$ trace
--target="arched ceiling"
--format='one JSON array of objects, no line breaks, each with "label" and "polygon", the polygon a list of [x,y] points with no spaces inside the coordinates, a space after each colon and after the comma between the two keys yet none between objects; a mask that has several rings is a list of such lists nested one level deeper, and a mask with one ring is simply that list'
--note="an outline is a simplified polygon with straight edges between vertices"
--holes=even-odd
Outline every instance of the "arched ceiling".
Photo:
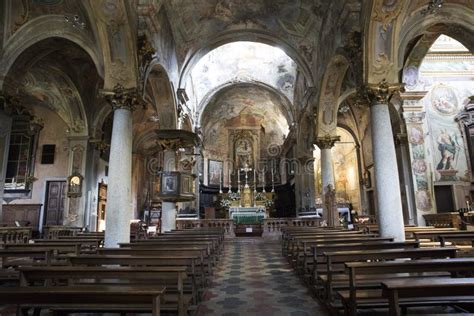
[{"label": "arched ceiling", "polygon": [[204,145],[214,143],[219,137],[223,137],[222,129],[233,129],[258,128],[268,135],[274,135],[274,138],[282,143],[284,138],[289,132],[288,114],[286,112],[283,99],[276,93],[267,88],[248,84],[238,84],[221,90],[214,96],[204,110],[201,117],[201,124],[204,137]]},{"label": "arched ceiling", "polygon": [[213,50],[200,59],[192,71],[188,80],[188,85],[191,85],[197,106],[202,103],[203,98],[218,87],[229,83],[252,82],[260,82],[272,87],[284,95],[291,101],[293,101],[294,87],[296,75],[296,63],[280,49],[266,44],[251,42],[234,42],[219,47]]},{"label": "arched ceiling", "polygon": [[96,104],[98,87],[101,81],[91,57],[79,46],[67,40],[56,38],[51,38],[37,43],[22,52],[10,69],[4,83],[7,94],[14,95],[19,95],[24,107],[44,106],[56,112],[68,126],[72,133],[87,134],[88,120],[97,109],[94,105]]}]

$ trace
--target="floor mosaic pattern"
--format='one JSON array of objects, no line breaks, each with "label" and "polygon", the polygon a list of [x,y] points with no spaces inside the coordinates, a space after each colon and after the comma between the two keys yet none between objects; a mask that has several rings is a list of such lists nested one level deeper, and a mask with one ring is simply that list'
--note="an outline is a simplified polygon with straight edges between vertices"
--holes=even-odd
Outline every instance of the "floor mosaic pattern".
[{"label": "floor mosaic pattern", "polygon": [[262,316],[266,315],[284,316],[329,315],[307,291],[306,287],[298,278],[281,254],[281,247],[279,243],[264,242],[262,238],[237,238],[225,243],[225,250],[210,287],[205,293],[203,301],[198,308],[197,315],[202,316],[215,315],[226,316],[257,315]]}]

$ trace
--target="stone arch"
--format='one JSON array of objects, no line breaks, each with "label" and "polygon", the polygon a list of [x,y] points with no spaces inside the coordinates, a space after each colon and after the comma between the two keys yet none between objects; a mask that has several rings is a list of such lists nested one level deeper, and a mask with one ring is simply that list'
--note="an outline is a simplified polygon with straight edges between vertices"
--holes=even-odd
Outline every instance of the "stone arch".
[{"label": "stone arch", "polygon": [[349,60],[344,55],[336,55],[330,61],[325,71],[321,85],[321,89],[317,111],[317,133],[320,138],[327,135],[335,136],[337,124],[337,113],[339,105],[338,100],[340,96],[342,83],[346,73],[350,66]]},{"label": "stone arch", "polygon": [[[411,55],[417,45],[426,45],[430,43],[429,48],[439,35],[444,34],[449,36],[459,41],[472,52],[474,52],[474,26],[472,23],[472,17],[474,12],[465,6],[450,3],[446,3],[437,15],[429,15],[424,18],[423,23],[419,23],[419,19],[415,18],[420,15],[420,10],[411,13],[410,17],[403,21],[403,26],[400,30],[398,40],[398,49],[396,61],[397,63],[397,69],[402,69],[406,64],[406,62]],[[410,43],[419,36],[420,38],[410,50]],[[422,37],[426,33],[431,34],[430,38]]]},{"label": "stone arch", "polygon": [[33,96],[38,104],[47,106],[58,114],[68,127],[70,135],[81,136],[89,135],[92,117],[87,109],[85,102],[91,102],[91,95],[95,101],[95,90],[89,94],[79,82],[68,74],[70,65],[65,62],[66,58],[79,58],[91,67],[82,65],[82,69],[86,68],[89,74],[93,74],[92,85],[96,89],[96,83],[100,83],[101,79],[96,67],[95,57],[90,55],[86,49],[70,39],[59,36],[46,37],[41,40],[35,39],[34,43],[18,44],[23,49],[14,53],[15,59],[9,62],[8,70],[2,79],[3,90],[8,94],[22,96],[30,101]]},{"label": "stone arch", "polygon": [[50,38],[62,38],[76,44],[84,50],[89,55],[93,62],[99,75],[103,78],[104,70],[103,62],[99,55],[98,50],[91,39],[81,32],[71,26],[64,27],[64,16],[56,15],[45,15],[28,22],[10,37],[6,44],[0,65],[0,91],[3,87],[4,79],[19,56],[26,50],[41,41]]},{"label": "stone arch", "polygon": [[290,43],[268,32],[257,30],[240,30],[238,31],[226,31],[215,36],[208,42],[203,42],[203,44],[189,53],[181,71],[178,88],[183,88],[185,84],[186,79],[196,63],[205,55],[209,52],[218,47],[229,43],[241,41],[257,42],[281,48],[299,67],[305,78],[308,86],[314,86],[314,80],[311,68],[304,58]]},{"label": "stone arch", "polygon": [[150,67],[146,75],[144,82],[144,98],[146,102],[152,105],[157,115],[162,116],[159,118],[161,122],[165,122],[167,125],[160,124],[160,128],[171,129],[176,128],[179,114],[178,111],[178,104],[174,90],[173,84],[170,80],[169,76],[164,66],[155,62]]}]

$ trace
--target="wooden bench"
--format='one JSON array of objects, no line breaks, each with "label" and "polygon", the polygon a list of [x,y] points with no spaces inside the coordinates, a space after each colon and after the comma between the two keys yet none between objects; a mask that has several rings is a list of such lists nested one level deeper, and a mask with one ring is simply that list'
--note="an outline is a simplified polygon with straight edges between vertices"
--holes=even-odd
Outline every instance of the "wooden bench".
[{"label": "wooden bench", "polygon": [[383,296],[389,300],[389,315],[394,316],[401,316],[400,307],[401,304],[407,305],[412,305],[416,304],[417,306],[433,304],[433,299],[437,301],[436,304],[444,303],[447,304],[474,303],[474,278],[432,278],[428,279],[405,279],[389,280],[382,282]]},{"label": "wooden bench", "polygon": [[94,312],[99,311],[101,312],[129,310],[131,307],[134,312],[143,311],[152,311],[153,316],[160,316],[160,301],[162,296],[165,292],[166,288],[162,286],[140,285],[85,285],[83,286],[56,286],[34,287],[18,287],[0,288],[0,304],[17,305],[25,305],[37,309],[46,308],[61,309],[70,308],[73,306],[79,306],[81,311]]},{"label": "wooden bench", "polygon": [[392,274],[396,279],[396,274],[403,273],[420,274],[427,279],[427,273],[432,273],[445,272],[453,274],[460,273],[470,273],[474,272],[474,258],[452,258],[448,259],[432,259],[410,260],[375,262],[349,262],[345,264],[348,275],[349,282],[348,286],[349,290],[338,291],[337,293],[343,304],[347,315],[356,315],[357,308],[364,308],[377,306],[380,307],[387,306],[387,300],[382,296],[381,283],[378,289],[365,289],[364,286],[360,287],[357,282],[364,275],[385,275]]},{"label": "wooden bench", "polygon": [[[383,261],[399,259],[401,258],[415,260],[413,259],[440,258],[456,258],[456,248],[414,248],[412,249],[388,249],[366,250],[323,252],[326,263],[326,268],[325,273],[320,273],[317,280],[325,291],[322,296],[329,305],[333,298],[333,289],[340,290],[348,287],[349,276],[344,273],[344,263],[351,262]],[[375,278],[365,278],[365,280],[373,283],[380,279],[380,275]]]},{"label": "wooden bench", "polygon": [[459,232],[455,232],[447,234],[442,234],[438,236],[438,238],[441,247],[445,247],[446,246],[446,242],[460,242],[458,241],[465,242],[469,242],[471,246],[474,246],[474,231],[470,232],[466,231],[457,231]]},{"label": "wooden bench", "polygon": [[199,301],[199,290],[203,288],[206,284],[206,277],[201,264],[199,256],[185,256],[157,255],[139,256],[117,255],[83,255],[79,256],[65,256],[73,266],[83,265],[86,266],[108,266],[115,265],[136,267],[141,266],[157,267],[164,266],[186,266],[188,275],[191,277],[191,283],[192,291],[195,295],[192,300],[196,302]]},{"label": "wooden bench", "polygon": [[[327,263],[324,254],[325,252],[348,251],[354,251],[363,250],[367,251],[374,250],[397,249],[409,249],[418,248],[419,242],[409,241],[407,242],[393,242],[355,243],[349,244],[345,243],[331,244],[321,244],[312,246],[312,251],[313,257],[312,261],[308,263],[308,269],[310,272],[310,285],[316,285],[320,273],[325,273]],[[345,267],[341,269],[345,271]]]},{"label": "wooden bench", "polygon": [[[166,310],[177,311],[180,316],[186,315],[187,310],[194,293],[185,298],[184,289],[184,283],[187,277],[186,266],[154,267],[102,267],[66,266],[64,267],[22,267],[18,268],[20,274],[21,286],[31,286],[40,282],[40,286],[48,286],[61,284],[60,281],[66,280],[66,285],[78,285],[103,283],[108,280],[113,282],[113,285],[127,283],[140,284],[144,282],[148,284],[159,284],[168,288],[164,297],[165,304],[161,308]],[[172,304],[166,304],[172,301]]]}]

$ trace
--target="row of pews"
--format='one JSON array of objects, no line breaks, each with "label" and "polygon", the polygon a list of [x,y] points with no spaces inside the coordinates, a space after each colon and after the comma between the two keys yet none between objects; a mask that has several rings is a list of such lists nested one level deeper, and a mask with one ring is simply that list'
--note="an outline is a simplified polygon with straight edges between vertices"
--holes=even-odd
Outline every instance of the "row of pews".
[{"label": "row of pews", "polygon": [[104,233],[85,233],[77,232],[74,236],[60,235],[53,238],[31,240],[28,244],[2,244],[0,251],[1,268],[0,273],[0,305],[15,305],[17,314],[28,315],[29,311],[33,310],[34,315],[39,315],[42,310],[47,309],[54,314],[61,314],[90,312],[101,313],[109,312],[120,313],[151,312],[153,316],[162,313],[181,316],[193,313],[212,277],[224,247],[224,229],[208,229],[178,230],[156,236],[157,237],[121,244],[119,248],[103,248]]},{"label": "row of pews", "polygon": [[[431,227],[406,227],[405,232],[407,239],[403,242],[395,241],[391,238],[380,237],[377,229],[352,230],[330,227],[288,227],[282,233],[282,254],[316,297],[334,315],[356,315],[363,311],[369,314],[374,311],[396,315],[406,314],[407,309],[421,307],[422,312],[434,306],[442,306],[458,312],[474,312],[474,257],[465,255],[463,247],[458,247],[454,244],[459,241],[466,242],[472,248],[474,233],[449,229],[438,229]],[[462,252],[464,256],[457,256]]]}]

